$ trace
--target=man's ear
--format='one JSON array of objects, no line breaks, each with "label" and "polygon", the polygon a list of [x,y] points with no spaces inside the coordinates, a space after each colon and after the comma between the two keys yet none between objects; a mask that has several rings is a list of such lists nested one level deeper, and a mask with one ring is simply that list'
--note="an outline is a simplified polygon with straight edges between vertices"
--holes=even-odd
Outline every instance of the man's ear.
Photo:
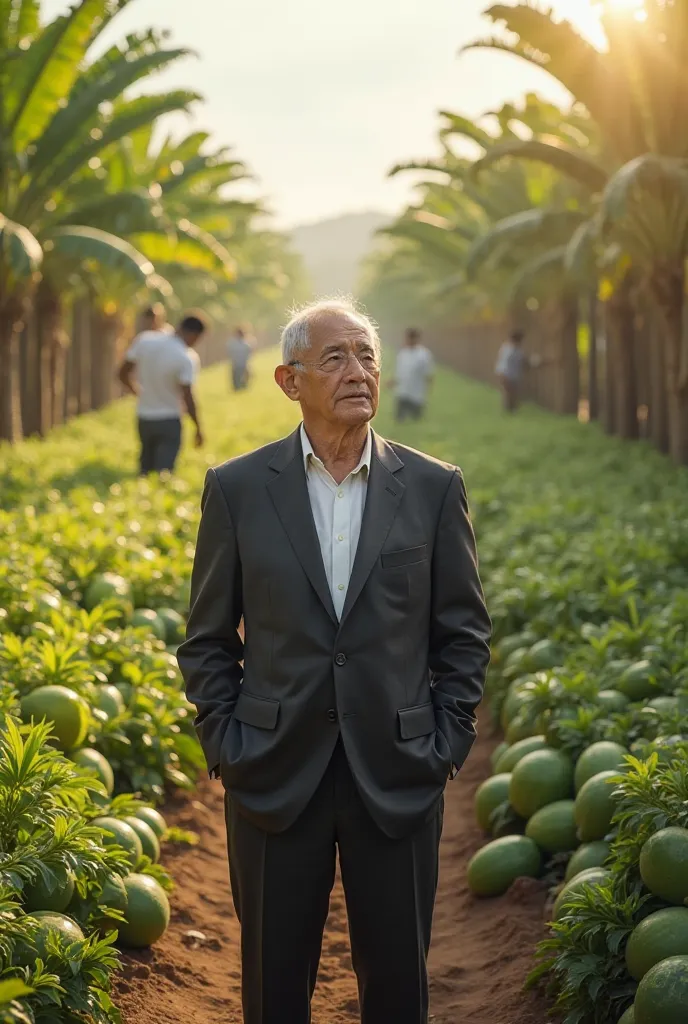
[{"label": "man's ear", "polygon": [[293,367],[286,365],[279,365],[275,371],[274,377],[277,384],[286,396],[291,400],[297,402],[300,397],[300,392],[298,384],[298,379]]}]

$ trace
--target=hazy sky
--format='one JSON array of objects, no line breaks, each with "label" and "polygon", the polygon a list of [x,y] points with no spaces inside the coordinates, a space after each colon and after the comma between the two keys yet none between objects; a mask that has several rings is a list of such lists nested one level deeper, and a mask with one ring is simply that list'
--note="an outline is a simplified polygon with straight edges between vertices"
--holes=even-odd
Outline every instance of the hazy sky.
[{"label": "hazy sky", "polygon": [[[218,144],[230,144],[251,167],[283,226],[341,213],[371,209],[395,212],[411,194],[411,180],[386,180],[386,172],[395,162],[434,154],[438,109],[446,108],[474,115],[533,89],[553,99],[565,98],[547,75],[506,55],[483,51],[456,56],[461,45],[492,32],[491,24],[480,16],[488,0],[283,0],[133,0],[108,30],[108,40],[151,26],[171,29],[173,44],[189,46],[199,54],[152,80],[147,88],[193,87],[207,98],[193,114],[193,125],[211,130]],[[551,0],[552,6],[594,34],[596,21],[589,0]],[[44,14],[49,17],[68,8],[66,0],[44,0]]]}]

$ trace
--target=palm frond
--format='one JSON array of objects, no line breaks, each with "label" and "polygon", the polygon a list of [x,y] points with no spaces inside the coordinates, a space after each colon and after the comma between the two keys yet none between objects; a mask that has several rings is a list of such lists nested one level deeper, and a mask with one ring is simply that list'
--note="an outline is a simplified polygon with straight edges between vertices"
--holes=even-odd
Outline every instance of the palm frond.
[{"label": "palm frond", "polygon": [[581,153],[563,146],[559,146],[533,139],[498,144],[489,149],[473,166],[474,173],[479,173],[505,158],[513,158],[540,162],[561,172],[593,192],[603,191],[609,176],[602,166],[592,159]]},{"label": "palm frond", "polygon": [[20,280],[28,278],[39,270],[43,257],[43,251],[39,242],[27,228],[10,220],[0,213],[0,254],[7,263],[14,278]]},{"label": "palm frond", "polygon": [[569,233],[579,224],[584,216],[581,212],[567,209],[562,210],[541,208],[536,208],[519,212],[498,222],[475,241],[468,254],[466,270],[469,277],[473,277],[481,266],[500,252],[506,251],[513,255],[516,246],[522,246],[539,237],[544,243],[553,232]]},{"label": "palm frond", "polygon": [[104,268],[125,274],[144,285],[154,271],[154,265],[130,243],[107,232],[93,228],[77,226],[56,227],[44,244],[45,250],[51,252],[51,258],[58,257],[71,259],[81,264],[95,263]]}]

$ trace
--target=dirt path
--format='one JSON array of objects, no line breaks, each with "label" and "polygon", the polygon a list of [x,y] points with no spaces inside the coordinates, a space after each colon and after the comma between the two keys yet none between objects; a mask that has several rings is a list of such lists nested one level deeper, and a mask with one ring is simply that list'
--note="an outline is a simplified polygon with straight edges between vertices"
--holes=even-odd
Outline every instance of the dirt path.
[{"label": "dirt path", "polygon": [[[440,882],[431,955],[431,1020],[436,1024],[542,1024],[546,1017],[546,1003],[540,995],[521,992],[521,984],[531,964],[532,949],[543,934],[544,886],[523,879],[502,899],[478,902],[466,891],[465,864],[483,841],[474,821],[472,806],[474,790],[489,772],[489,754],[494,742],[482,736],[460,776],[447,790]],[[168,852],[165,862],[177,881],[171,926],[163,941],[153,949],[125,958],[125,972],[118,982],[117,995],[127,1024],[241,1024],[238,926],[230,901],[226,860],[222,792],[219,784],[203,783],[195,796],[178,800],[166,811],[170,823],[195,830],[202,837],[199,846]],[[356,990],[351,969],[343,894],[338,885],[333,894],[313,1012],[313,1024],[353,1024],[358,1021]],[[194,938],[189,932],[201,932],[205,939]]]}]

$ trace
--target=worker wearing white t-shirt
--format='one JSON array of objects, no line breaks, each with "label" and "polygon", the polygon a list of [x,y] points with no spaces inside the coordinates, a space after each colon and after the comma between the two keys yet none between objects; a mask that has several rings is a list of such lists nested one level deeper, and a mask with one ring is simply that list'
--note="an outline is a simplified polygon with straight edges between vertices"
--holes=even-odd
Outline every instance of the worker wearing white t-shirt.
[{"label": "worker wearing white t-shirt", "polygon": [[434,361],[431,352],[420,343],[421,333],[418,329],[410,328],[406,332],[404,345],[397,355],[395,379],[395,390],[397,402],[397,420],[401,422],[407,418],[420,419],[425,409],[429,387],[434,375]]},{"label": "worker wearing white t-shirt", "polygon": [[187,412],[196,427],[195,443],[197,448],[204,444],[193,387],[200,363],[195,347],[205,330],[204,322],[196,316],[187,316],[180,324],[175,335],[162,330],[144,331],[135,338],[119,371],[119,378],[127,389],[137,397],[138,428],[141,443],[140,466],[141,476],[152,472],[173,471],[181,447],[183,410]]}]

